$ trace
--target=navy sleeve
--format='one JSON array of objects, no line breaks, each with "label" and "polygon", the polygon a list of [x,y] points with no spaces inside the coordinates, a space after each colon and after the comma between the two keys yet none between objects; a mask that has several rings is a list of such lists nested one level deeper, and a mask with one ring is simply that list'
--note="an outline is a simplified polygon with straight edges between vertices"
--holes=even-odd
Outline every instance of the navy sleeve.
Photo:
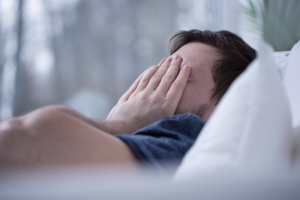
[{"label": "navy sleeve", "polygon": [[137,131],[132,134],[120,134],[115,136],[127,143],[134,153],[145,165],[160,171],[164,171],[168,163],[172,163],[172,167],[177,167],[185,154],[193,144],[205,123],[201,118],[191,113],[186,113],[188,114],[170,116],[158,121],[143,128]]}]

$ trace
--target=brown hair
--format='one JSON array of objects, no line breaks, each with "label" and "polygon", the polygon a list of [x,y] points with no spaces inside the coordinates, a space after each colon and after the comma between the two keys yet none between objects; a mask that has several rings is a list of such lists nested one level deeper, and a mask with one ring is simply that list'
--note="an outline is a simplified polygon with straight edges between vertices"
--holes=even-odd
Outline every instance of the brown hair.
[{"label": "brown hair", "polygon": [[202,31],[193,29],[189,31],[179,31],[174,33],[171,37],[169,41],[168,49],[170,54],[172,54],[186,44],[192,42],[198,42],[209,45],[216,48],[218,53],[221,55],[221,58],[215,62],[212,70],[213,78],[215,82],[215,86],[212,94],[211,99],[216,101],[217,104],[221,98],[225,93],[235,78],[239,76],[256,56],[256,51],[252,48],[241,38],[235,34],[225,30],[221,31],[214,32],[206,30]]}]

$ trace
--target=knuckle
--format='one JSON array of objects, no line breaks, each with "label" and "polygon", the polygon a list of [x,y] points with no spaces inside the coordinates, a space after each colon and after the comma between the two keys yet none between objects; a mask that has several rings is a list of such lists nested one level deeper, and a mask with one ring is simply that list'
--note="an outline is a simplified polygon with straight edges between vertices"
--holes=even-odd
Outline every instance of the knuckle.
[{"label": "knuckle", "polygon": [[148,101],[149,101],[150,98],[151,100],[151,95],[149,91],[143,91],[137,95],[139,99],[140,100],[145,101],[143,102]]},{"label": "knuckle", "polygon": [[179,81],[175,81],[172,83],[172,87],[176,89],[182,89],[183,87],[183,83],[182,83]]},{"label": "knuckle", "polygon": [[160,80],[162,78],[160,74],[155,74],[151,77],[154,79],[156,79]]},{"label": "knuckle", "polygon": [[149,98],[149,95],[147,93],[143,92],[140,96],[141,100],[144,100]]},{"label": "knuckle", "polygon": [[167,74],[163,77],[167,80],[169,80],[173,81],[175,79],[175,75],[171,74]]},{"label": "knuckle", "polygon": [[150,102],[152,103],[150,104],[157,104],[162,101],[163,98],[161,94],[155,93],[157,94],[154,94],[151,98]]},{"label": "knuckle", "polygon": [[132,100],[136,95],[136,92],[134,92],[129,96],[128,100]]},{"label": "knuckle", "polygon": [[145,84],[149,82],[149,78],[145,77],[143,77],[142,81],[141,79],[141,84]]}]

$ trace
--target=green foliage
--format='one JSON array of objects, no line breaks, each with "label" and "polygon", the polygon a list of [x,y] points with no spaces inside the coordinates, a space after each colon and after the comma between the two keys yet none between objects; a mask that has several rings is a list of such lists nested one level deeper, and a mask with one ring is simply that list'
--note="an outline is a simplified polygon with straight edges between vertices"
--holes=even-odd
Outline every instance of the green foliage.
[{"label": "green foliage", "polygon": [[272,45],[275,51],[286,51],[291,49],[295,43],[299,42],[300,36],[300,0],[248,0],[248,5],[242,7],[242,11],[250,22],[251,22],[255,31],[262,31],[264,40]]}]

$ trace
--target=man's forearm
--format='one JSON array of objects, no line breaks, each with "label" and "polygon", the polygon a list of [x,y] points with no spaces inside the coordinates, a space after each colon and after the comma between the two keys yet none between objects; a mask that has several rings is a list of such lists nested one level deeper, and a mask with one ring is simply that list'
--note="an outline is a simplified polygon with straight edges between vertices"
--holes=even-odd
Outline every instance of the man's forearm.
[{"label": "man's forearm", "polygon": [[87,117],[72,109],[64,106],[56,106],[60,108],[60,112],[61,111],[86,123],[94,127],[95,128],[105,132],[113,135],[123,133],[131,133],[130,130],[120,122],[113,121],[109,120],[101,120]]},{"label": "man's forearm", "polygon": [[127,126],[121,122],[112,121],[108,120],[102,120],[90,118],[87,118],[89,124],[90,124],[98,129],[102,130],[110,134],[114,134],[112,135],[119,134],[129,134],[133,132],[134,132],[134,130],[130,130],[130,127]]}]

